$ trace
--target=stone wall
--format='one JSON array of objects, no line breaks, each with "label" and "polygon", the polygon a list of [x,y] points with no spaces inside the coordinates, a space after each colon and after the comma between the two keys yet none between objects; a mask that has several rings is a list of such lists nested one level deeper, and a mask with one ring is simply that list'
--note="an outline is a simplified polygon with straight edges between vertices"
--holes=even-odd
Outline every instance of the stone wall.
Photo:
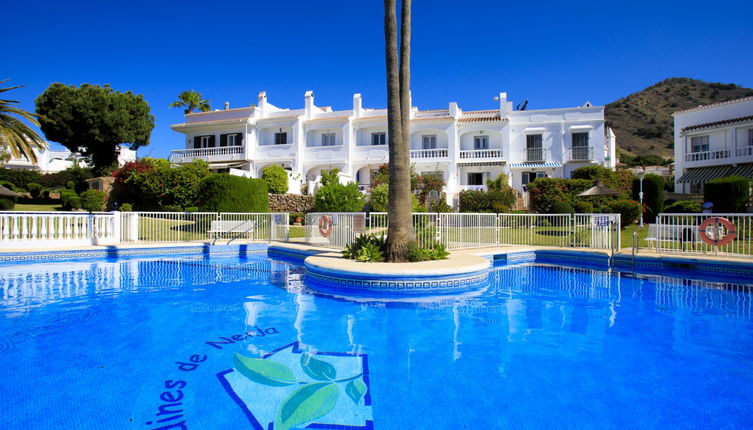
[{"label": "stone wall", "polygon": [[269,194],[269,209],[273,212],[308,212],[313,210],[314,197],[312,196],[295,194]]}]

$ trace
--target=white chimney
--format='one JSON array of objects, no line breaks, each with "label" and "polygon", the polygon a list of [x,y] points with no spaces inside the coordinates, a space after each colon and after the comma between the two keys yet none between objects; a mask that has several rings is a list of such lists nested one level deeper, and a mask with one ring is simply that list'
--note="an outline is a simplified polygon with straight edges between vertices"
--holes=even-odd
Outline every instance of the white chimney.
[{"label": "white chimney", "polygon": [[227,100],[224,104],[224,110],[228,110],[230,108],[230,104]]},{"label": "white chimney", "polygon": [[353,113],[356,118],[360,117],[362,112],[362,97],[360,93],[356,93],[353,97]]},{"label": "white chimney", "polygon": [[304,106],[305,110],[305,116],[307,119],[310,118],[314,108],[315,107],[314,102],[314,96],[313,91],[306,91],[304,96],[305,100]]},{"label": "white chimney", "polygon": [[267,96],[265,91],[262,91],[258,93],[257,109],[258,108],[259,109],[261,117],[263,117],[265,112],[266,104],[267,100]]},{"label": "white chimney", "polygon": [[459,119],[462,115],[462,110],[461,110],[456,102],[450,102],[449,104],[449,108],[448,108],[450,116],[456,119]]}]

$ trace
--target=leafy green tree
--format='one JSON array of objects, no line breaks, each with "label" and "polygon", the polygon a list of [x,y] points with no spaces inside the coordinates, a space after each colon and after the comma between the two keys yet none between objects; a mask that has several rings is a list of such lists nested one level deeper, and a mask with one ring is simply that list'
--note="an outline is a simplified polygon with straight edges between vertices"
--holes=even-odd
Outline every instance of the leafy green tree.
[{"label": "leafy green tree", "polygon": [[282,167],[277,165],[273,165],[264,168],[262,171],[262,179],[266,181],[268,185],[270,194],[285,194],[288,190],[288,178],[287,171]]},{"label": "leafy green tree", "polygon": [[323,212],[357,212],[362,210],[365,202],[365,197],[360,191],[357,184],[352,182],[345,185],[335,182],[330,182],[318,188],[314,197],[314,204],[316,211]]},{"label": "leafy green tree", "polygon": [[187,114],[192,113],[196,109],[202,112],[208,111],[211,109],[209,100],[203,99],[201,93],[193,90],[187,90],[180,93],[178,97],[178,100],[170,104],[169,107],[174,108],[184,108],[184,113]]},{"label": "leafy green tree", "polygon": [[108,167],[117,163],[118,145],[127,143],[132,150],[149,144],[151,132],[154,127],[154,118],[150,113],[149,105],[141,95],[136,95],[129,91],[125,93],[114,91],[108,84],[103,87],[98,85],[84,84],[79,87],[65,85],[61,83],[54,83],[36,99],[36,108],[42,131],[49,140],[58,142],[73,152],[78,152],[90,158],[98,174]]},{"label": "leafy green tree", "polygon": [[[37,161],[33,148],[41,150],[45,149],[49,146],[39,135],[23,122],[16,117],[20,117],[36,126],[40,125],[38,121],[38,115],[33,114],[12,105],[20,102],[13,100],[0,99],[0,150],[2,150],[3,158],[6,162],[11,156],[18,158],[22,156],[33,162]],[[15,89],[21,88],[24,86],[16,86],[14,87],[0,88],[0,94]],[[0,85],[8,81],[8,79],[0,81]]]}]

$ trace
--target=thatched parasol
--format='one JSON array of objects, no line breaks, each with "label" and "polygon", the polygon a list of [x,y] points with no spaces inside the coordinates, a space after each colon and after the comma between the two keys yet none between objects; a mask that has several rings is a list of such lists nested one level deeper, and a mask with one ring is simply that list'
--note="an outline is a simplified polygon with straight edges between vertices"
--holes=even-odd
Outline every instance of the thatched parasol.
[{"label": "thatched parasol", "polygon": [[0,197],[16,197],[20,195],[21,194],[12,191],[5,187],[1,185],[0,186]]},{"label": "thatched parasol", "polygon": [[617,191],[605,186],[600,183],[596,185],[583,192],[578,194],[578,196],[596,196],[615,195],[619,195],[623,193]]}]

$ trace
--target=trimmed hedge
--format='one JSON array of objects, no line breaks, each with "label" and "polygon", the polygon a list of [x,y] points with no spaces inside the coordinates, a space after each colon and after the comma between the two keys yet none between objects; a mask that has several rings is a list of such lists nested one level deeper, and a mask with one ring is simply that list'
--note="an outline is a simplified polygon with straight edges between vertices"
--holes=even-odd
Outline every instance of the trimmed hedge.
[{"label": "trimmed hedge", "polygon": [[550,208],[550,212],[548,213],[555,214],[571,214],[575,212],[573,207],[569,204],[565,202],[560,201],[554,203]]},{"label": "trimmed hedge", "polygon": [[269,193],[276,194],[285,194],[288,190],[288,178],[286,170],[280,166],[274,165],[263,168],[262,173],[262,179],[267,182]]},{"label": "trimmed hedge", "polygon": [[7,210],[12,210],[14,207],[16,203],[16,199],[15,198],[7,197],[0,197],[0,210],[6,211]]},{"label": "trimmed hedge", "polygon": [[[643,190],[644,194],[643,203],[646,209],[644,216],[644,222],[652,223],[655,222],[656,216],[664,210],[664,190],[666,181],[662,176],[653,174],[648,174],[644,176],[643,185]],[[633,200],[640,201],[639,193],[640,191],[640,180],[634,177],[633,182],[633,193],[632,191]]]},{"label": "trimmed hedge", "polygon": [[267,183],[262,179],[251,179],[222,173],[209,175],[201,181],[198,206],[200,211],[217,212],[269,212],[268,190]]},{"label": "trimmed hedge", "polygon": [[516,197],[511,188],[506,190],[496,191],[468,190],[459,192],[459,212],[499,213],[504,213],[509,212],[512,205],[516,203]]},{"label": "trimmed hedge", "polygon": [[97,190],[91,189],[82,193],[80,197],[81,203],[81,207],[89,212],[98,212],[103,211],[107,197],[107,193]]},{"label": "trimmed hedge", "polygon": [[713,210],[716,213],[732,213],[745,212],[748,203],[750,199],[750,181],[746,178],[738,176],[730,176],[706,182],[704,186],[704,201],[714,203]]},{"label": "trimmed hedge", "polygon": [[664,208],[664,212],[669,213],[698,213],[702,212],[702,203],[695,201],[678,201]]},{"label": "trimmed hedge", "polygon": [[640,203],[632,200],[619,200],[611,203],[608,207],[608,212],[615,213],[619,213],[621,216],[621,226],[623,229],[636,221],[640,215],[641,211],[641,207]]}]

